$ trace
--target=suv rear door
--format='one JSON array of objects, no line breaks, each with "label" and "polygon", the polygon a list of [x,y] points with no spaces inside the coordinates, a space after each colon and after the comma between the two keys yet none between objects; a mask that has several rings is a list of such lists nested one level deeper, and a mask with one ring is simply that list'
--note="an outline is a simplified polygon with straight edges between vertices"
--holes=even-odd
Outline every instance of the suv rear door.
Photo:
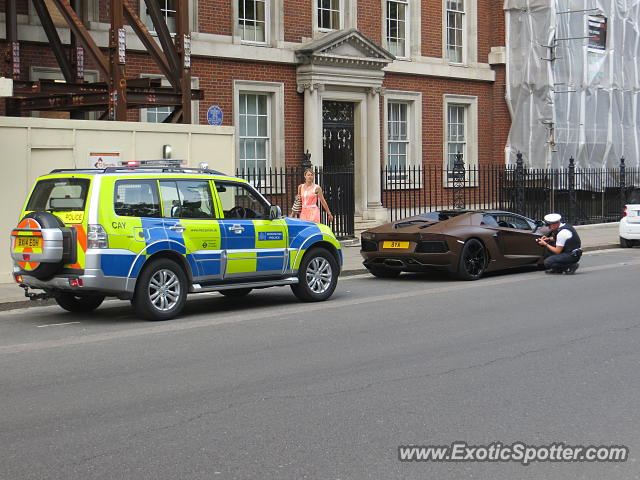
[{"label": "suv rear door", "polygon": [[159,180],[165,229],[170,242],[170,248],[185,255],[192,268],[193,275],[200,281],[208,281],[220,279],[223,273],[221,259],[222,255],[220,226],[216,218],[215,205],[209,179],[163,179]]},{"label": "suv rear door", "polygon": [[245,183],[226,180],[215,180],[215,185],[224,217],[220,221],[222,231],[223,245],[226,255],[226,266],[224,277],[229,279],[238,278],[257,278],[281,276],[284,272],[288,259],[286,222],[282,219],[269,220],[269,205],[258,192]]}]

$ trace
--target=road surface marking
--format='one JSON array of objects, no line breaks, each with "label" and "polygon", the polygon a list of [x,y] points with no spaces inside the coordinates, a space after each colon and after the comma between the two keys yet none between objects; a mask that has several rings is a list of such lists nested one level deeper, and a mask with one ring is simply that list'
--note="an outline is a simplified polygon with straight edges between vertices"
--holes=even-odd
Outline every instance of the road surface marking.
[{"label": "road surface marking", "polygon": [[39,325],[38,324],[37,328],[41,328],[55,326],[62,326],[74,324],[78,324],[81,322],[77,321],[74,321],[76,322],[70,322],[53,324]]}]

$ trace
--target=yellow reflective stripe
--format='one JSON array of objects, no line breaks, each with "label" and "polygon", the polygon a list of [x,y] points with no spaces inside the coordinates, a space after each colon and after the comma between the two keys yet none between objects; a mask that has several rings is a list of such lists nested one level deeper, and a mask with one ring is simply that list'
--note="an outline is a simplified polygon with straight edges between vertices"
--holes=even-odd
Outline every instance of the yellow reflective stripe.
[{"label": "yellow reflective stripe", "polygon": [[299,269],[302,259],[307,249],[302,249],[298,250],[295,250],[290,253],[290,269],[295,270]]},{"label": "yellow reflective stripe", "polygon": [[230,274],[235,273],[257,272],[257,258],[246,258],[246,252],[241,253],[228,253],[227,268],[226,272]]},{"label": "yellow reflective stripe", "polygon": [[210,188],[212,192],[212,198],[214,202],[215,208],[215,214],[218,219],[224,219],[224,214],[220,198],[216,187],[214,182],[210,180]]}]

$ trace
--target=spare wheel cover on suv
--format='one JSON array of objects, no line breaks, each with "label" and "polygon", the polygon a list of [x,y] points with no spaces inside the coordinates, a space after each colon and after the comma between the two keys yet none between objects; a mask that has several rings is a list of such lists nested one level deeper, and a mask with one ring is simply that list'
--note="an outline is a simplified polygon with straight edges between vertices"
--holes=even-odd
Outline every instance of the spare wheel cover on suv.
[{"label": "spare wheel cover on suv", "polygon": [[[14,240],[12,248],[13,258],[25,273],[41,280],[45,280],[51,277],[62,268],[63,264],[62,257],[62,250],[60,256],[56,255],[50,260],[44,261],[25,261],[24,254],[36,254],[38,257],[47,256],[47,246],[43,238],[39,246],[18,246],[15,239],[26,236],[43,237],[42,229],[61,229],[66,226],[58,217],[48,212],[33,212],[24,216],[17,226],[17,230],[32,230],[33,234],[29,235],[28,232],[21,231],[22,235],[14,235]],[[61,239],[60,246],[64,245]],[[62,239],[62,230],[60,238]]]}]

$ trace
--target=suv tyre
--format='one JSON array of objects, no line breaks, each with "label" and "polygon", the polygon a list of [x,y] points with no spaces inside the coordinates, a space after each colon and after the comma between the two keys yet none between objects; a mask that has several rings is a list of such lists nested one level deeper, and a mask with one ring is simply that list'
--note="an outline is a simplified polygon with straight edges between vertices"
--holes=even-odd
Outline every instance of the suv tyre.
[{"label": "suv tyre", "polygon": [[292,291],[298,299],[308,302],[323,301],[330,297],[334,291],[336,287],[339,274],[339,266],[334,256],[330,252],[323,248],[314,248],[305,254],[300,265],[298,272],[299,283],[291,286]]},{"label": "suv tyre", "polygon": [[[48,212],[31,212],[23,217],[20,222],[21,223],[26,219],[30,218],[36,221],[39,225],[41,229],[59,228],[63,228],[65,225],[58,217]],[[62,267],[64,262],[62,261],[51,263],[40,262],[36,268],[28,272],[29,275],[41,280],[47,280],[55,275]]]},{"label": "suv tyre", "polygon": [[170,319],[178,315],[185,305],[188,286],[186,275],[182,267],[172,260],[164,258],[160,258],[151,261],[138,278],[133,298],[131,302],[134,309],[138,315],[149,320],[157,321]]},{"label": "suv tyre", "polygon": [[92,311],[99,307],[103,302],[106,296],[97,294],[81,295],[77,295],[67,292],[55,294],[54,298],[58,305],[69,312],[78,313],[84,313]]}]

